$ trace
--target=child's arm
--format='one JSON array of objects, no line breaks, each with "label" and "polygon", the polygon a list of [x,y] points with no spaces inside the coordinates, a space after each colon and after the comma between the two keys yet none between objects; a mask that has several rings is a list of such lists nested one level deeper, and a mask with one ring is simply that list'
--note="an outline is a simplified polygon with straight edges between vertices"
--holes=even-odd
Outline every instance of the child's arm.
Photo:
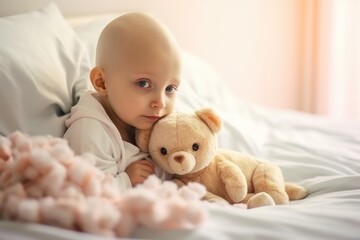
[{"label": "child's arm", "polygon": [[126,163],[122,158],[122,151],[117,139],[113,139],[113,138],[99,121],[96,120],[86,119],[86,121],[77,121],[73,123],[65,133],[64,137],[68,142],[70,146],[77,156],[86,153],[90,153],[93,157],[88,161],[93,160],[95,166],[103,172],[114,176],[116,184],[122,192],[132,187],[130,179],[128,175],[125,171]]}]

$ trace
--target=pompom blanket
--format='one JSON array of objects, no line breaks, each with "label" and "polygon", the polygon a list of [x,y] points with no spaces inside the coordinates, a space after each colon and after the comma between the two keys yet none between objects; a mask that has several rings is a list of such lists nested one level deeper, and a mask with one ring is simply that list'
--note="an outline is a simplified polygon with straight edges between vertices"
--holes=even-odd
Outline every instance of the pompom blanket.
[{"label": "pompom blanket", "polygon": [[39,223],[51,225],[74,230],[109,236],[125,237],[130,236],[133,230],[139,226],[157,229],[194,228],[202,224],[206,218],[207,214],[205,206],[201,199],[207,191],[202,185],[195,183],[178,188],[173,182],[168,181],[162,182],[155,176],[151,176],[142,184],[121,194],[114,184],[114,178],[110,175],[106,175],[95,167],[91,155],[76,156],[69,147],[64,139],[47,136],[30,137],[20,132],[15,132],[6,137],[0,136],[0,217],[7,220]]}]

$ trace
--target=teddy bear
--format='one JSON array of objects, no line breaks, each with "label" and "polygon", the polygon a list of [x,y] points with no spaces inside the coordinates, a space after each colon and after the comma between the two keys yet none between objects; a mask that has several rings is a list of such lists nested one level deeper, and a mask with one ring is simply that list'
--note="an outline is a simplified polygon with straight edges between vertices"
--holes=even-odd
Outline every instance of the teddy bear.
[{"label": "teddy bear", "polygon": [[222,128],[222,121],[212,108],[203,108],[191,113],[179,112],[174,112],[160,119],[150,129],[136,130],[136,141],[139,148],[143,151],[149,153],[155,163],[171,175],[174,181],[181,185],[191,182],[197,182],[202,184],[208,189],[204,199],[212,202],[232,204],[246,204],[248,208],[270,205],[281,205],[288,204],[290,200],[303,199],[306,195],[306,189],[298,184],[285,181],[280,167],[273,163],[241,152],[228,149],[220,149],[218,145],[217,134]]}]

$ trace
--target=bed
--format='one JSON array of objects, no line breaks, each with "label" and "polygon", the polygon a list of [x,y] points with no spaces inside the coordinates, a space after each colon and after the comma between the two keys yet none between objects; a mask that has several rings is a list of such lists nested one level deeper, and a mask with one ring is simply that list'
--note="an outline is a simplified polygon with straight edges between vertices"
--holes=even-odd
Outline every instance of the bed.
[{"label": "bed", "polygon": [[[292,201],[289,205],[256,208],[251,210],[213,204],[206,204],[207,218],[204,223],[194,229],[157,230],[139,226],[129,237],[140,239],[309,239],[360,239],[360,122],[338,121],[318,116],[295,111],[275,109],[243,101],[226,87],[213,69],[203,60],[185,51],[183,53],[184,65],[182,75],[182,83],[177,104],[177,111],[191,111],[204,107],[212,107],[223,118],[224,126],[219,135],[219,143],[221,147],[241,151],[272,161],[280,166],[286,180],[295,182],[307,188],[308,195],[304,200]],[[1,37],[0,54],[0,79],[1,83],[0,106],[1,117],[0,130],[1,135],[7,135],[17,129],[32,135],[51,134],[60,138],[64,130],[64,121],[67,117],[70,109],[84,89],[88,88],[88,72],[94,60],[96,40],[103,26],[117,15],[110,14],[97,17],[64,19],[55,4],[49,4],[42,9],[0,19],[0,33]],[[40,224],[0,220],[0,239],[8,240],[17,239],[81,239],[88,240],[103,239],[102,236]]]}]

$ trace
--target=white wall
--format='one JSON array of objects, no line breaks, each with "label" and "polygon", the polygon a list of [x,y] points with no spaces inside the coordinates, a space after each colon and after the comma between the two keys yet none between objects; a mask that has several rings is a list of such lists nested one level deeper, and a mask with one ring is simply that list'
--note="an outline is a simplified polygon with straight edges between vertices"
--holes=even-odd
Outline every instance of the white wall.
[{"label": "white wall", "polygon": [[[301,32],[302,24],[301,15],[303,7],[303,1],[299,0],[164,0],[133,0],[129,1],[111,0],[58,0],[55,1],[65,16],[70,16],[111,12],[140,11],[146,11],[161,19],[172,31],[183,48],[201,57],[211,64],[218,72],[221,78],[243,99],[275,107],[299,109],[301,77],[300,71],[301,65],[301,52],[300,43],[302,39]],[[0,16],[17,12],[31,10],[43,6],[49,0],[0,0]]]}]

